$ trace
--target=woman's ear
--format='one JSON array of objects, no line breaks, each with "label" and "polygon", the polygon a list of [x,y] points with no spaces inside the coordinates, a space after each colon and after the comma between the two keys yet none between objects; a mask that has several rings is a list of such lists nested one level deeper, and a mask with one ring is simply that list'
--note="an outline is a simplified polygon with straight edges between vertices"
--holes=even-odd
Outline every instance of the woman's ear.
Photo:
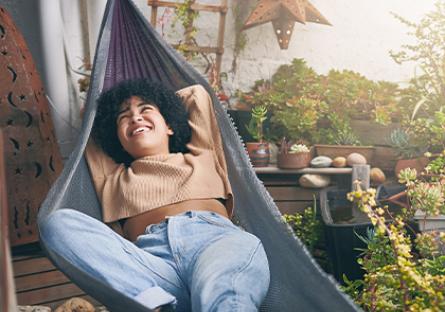
[{"label": "woman's ear", "polygon": [[173,135],[174,133],[173,129],[169,126],[168,127],[167,134],[169,135]]}]

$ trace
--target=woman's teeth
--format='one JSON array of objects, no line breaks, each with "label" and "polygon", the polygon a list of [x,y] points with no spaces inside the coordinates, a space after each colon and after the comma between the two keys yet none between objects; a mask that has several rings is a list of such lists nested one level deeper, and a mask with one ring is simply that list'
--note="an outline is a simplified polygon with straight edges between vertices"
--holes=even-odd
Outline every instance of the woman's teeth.
[{"label": "woman's teeth", "polygon": [[151,130],[150,128],[146,127],[142,127],[135,129],[132,133],[132,135],[139,134],[137,133],[145,132]]}]

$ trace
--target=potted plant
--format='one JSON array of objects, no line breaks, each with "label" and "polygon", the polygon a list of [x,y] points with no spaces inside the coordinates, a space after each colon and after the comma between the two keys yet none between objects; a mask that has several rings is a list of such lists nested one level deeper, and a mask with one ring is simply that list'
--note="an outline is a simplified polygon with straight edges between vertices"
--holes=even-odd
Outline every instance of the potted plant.
[{"label": "potted plant", "polygon": [[279,168],[290,169],[299,169],[308,167],[312,158],[311,151],[306,145],[302,144],[292,144],[289,148],[289,144],[283,139],[280,150],[277,160],[277,165]]},{"label": "potted plant", "polygon": [[[444,233],[433,231],[419,233],[409,224],[413,209],[409,208],[402,213],[397,215],[385,213],[387,208],[376,205],[375,190],[371,189],[365,190],[358,189],[348,194],[348,199],[356,204],[368,217],[372,227],[365,235],[361,235],[364,244],[358,261],[364,272],[363,278],[357,280],[345,279],[346,286],[342,289],[353,298],[356,303],[366,311],[443,311],[445,305],[443,271],[445,237]],[[399,176],[409,189],[419,184],[414,169],[405,169]],[[439,196],[433,196],[434,200],[429,200],[431,193],[420,191],[416,196],[428,202],[429,209],[435,206],[434,210],[440,206],[443,211],[443,202],[438,201]]]},{"label": "potted plant", "polygon": [[399,176],[399,182],[406,184],[406,193],[408,200],[409,208],[415,212],[414,217],[419,223],[419,229],[423,231],[438,230],[445,231],[445,150],[441,154],[433,156],[429,153],[425,153],[429,156],[435,158],[430,161],[421,175],[414,169],[409,168],[402,170]]},{"label": "potted plant", "polygon": [[413,135],[409,132],[403,129],[398,128],[393,131],[390,136],[390,140],[392,147],[396,150],[398,157],[394,170],[397,177],[403,169],[408,168],[416,169],[417,172],[422,172],[425,167],[428,163],[428,159],[423,156],[424,148],[419,146],[413,139]]},{"label": "potted plant", "polygon": [[362,146],[360,140],[354,133],[348,121],[345,117],[341,117],[336,113],[331,113],[326,116],[325,123],[328,123],[318,132],[317,142],[321,142],[325,144],[313,144],[317,155],[322,156],[327,156],[333,159],[340,156],[345,157],[352,153],[359,153],[365,157],[368,163],[371,163],[374,152],[374,146]]},{"label": "potted plant", "polygon": [[250,158],[251,162],[254,167],[259,167],[268,166],[270,157],[269,147],[269,143],[264,141],[263,126],[264,121],[267,119],[267,114],[268,110],[266,105],[258,105],[251,108],[251,119],[247,128],[248,131],[251,135],[254,138],[255,142],[247,142],[246,145],[247,151]]}]

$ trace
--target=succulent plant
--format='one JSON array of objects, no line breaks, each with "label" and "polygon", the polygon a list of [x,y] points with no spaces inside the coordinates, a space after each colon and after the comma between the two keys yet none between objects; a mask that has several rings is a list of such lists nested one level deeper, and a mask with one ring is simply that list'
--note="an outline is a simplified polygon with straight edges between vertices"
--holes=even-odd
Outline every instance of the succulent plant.
[{"label": "succulent plant", "polygon": [[302,144],[294,144],[290,147],[289,152],[290,153],[296,153],[309,152],[309,148],[306,145]]},{"label": "succulent plant", "polygon": [[392,147],[396,149],[398,154],[400,158],[405,159],[409,159],[417,157],[422,154],[419,149],[419,147],[415,145],[412,139],[410,134],[404,130],[399,128],[391,132],[390,138],[390,142]]},{"label": "succulent plant", "polygon": [[343,131],[338,131],[334,138],[334,143],[337,145],[360,145],[361,143],[357,136],[351,131],[353,130],[346,129]]},{"label": "succulent plant", "polygon": [[249,123],[246,128],[255,140],[262,142],[264,138],[263,135],[263,124],[267,117],[268,110],[266,105],[257,105],[252,108],[251,113],[251,119]]}]

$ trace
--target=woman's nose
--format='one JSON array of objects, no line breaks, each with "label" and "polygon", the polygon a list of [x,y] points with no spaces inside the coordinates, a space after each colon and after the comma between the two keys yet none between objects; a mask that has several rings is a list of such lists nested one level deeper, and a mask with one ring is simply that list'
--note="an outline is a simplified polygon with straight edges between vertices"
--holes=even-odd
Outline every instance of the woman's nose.
[{"label": "woman's nose", "polygon": [[142,116],[138,114],[133,114],[132,117],[132,122],[139,122],[143,120]]}]

